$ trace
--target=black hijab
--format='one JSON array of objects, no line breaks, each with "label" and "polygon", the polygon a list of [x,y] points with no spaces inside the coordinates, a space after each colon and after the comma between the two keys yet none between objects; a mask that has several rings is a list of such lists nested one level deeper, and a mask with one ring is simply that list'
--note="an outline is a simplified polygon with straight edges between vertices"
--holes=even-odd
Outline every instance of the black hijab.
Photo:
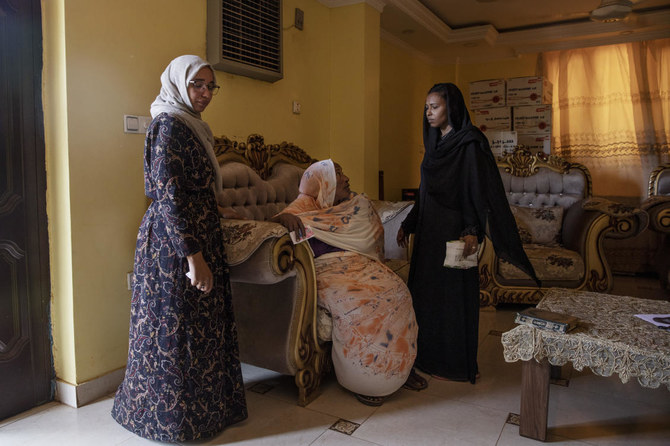
[{"label": "black hijab", "polygon": [[449,123],[452,128],[443,138],[440,128],[430,126],[424,111],[423,118],[423,135],[425,154],[422,164],[422,185],[427,193],[446,207],[453,209],[472,209],[477,226],[489,236],[498,257],[514,265],[523,271],[541,287],[541,284],[523,248],[515,221],[510,209],[496,162],[485,135],[472,124],[461,91],[453,83],[441,83],[433,86],[428,93],[439,93],[446,102]]}]

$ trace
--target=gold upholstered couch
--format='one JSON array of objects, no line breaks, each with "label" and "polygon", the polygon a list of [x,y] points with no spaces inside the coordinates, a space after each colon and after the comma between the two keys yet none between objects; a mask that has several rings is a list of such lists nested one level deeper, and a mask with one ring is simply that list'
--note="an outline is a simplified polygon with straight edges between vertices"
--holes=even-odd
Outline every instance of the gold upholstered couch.
[{"label": "gold upholstered couch", "polygon": [[621,239],[634,236],[647,227],[648,215],[640,209],[592,196],[592,182],[589,170],[583,165],[541,152],[535,153],[519,148],[512,153],[505,153],[497,162],[507,197],[518,225],[524,248],[538,276],[542,281],[542,288],[538,288],[532,280],[517,268],[497,257],[488,238],[484,241],[479,261],[481,305],[495,305],[499,303],[538,303],[548,288],[557,287],[600,292],[608,292],[612,286],[612,275],[603,251],[602,243],[605,236]]},{"label": "gold upholstered couch", "polygon": [[[278,224],[266,221],[279,212],[297,197],[299,183],[304,169],[316,161],[300,148],[290,143],[266,144],[261,135],[250,135],[245,142],[233,141],[226,137],[215,138],[215,150],[222,174],[223,190],[218,192],[217,201],[221,207],[233,210],[247,219],[241,220],[221,219],[230,272],[231,284],[241,358],[242,362],[293,376],[298,389],[298,404],[305,406],[316,397],[323,373],[329,366],[329,315],[317,307],[315,269],[313,255],[308,243],[293,245],[285,228]],[[408,268],[407,252],[394,245],[397,229],[411,207],[411,202],[392,202],[373,201],[384,225],[386,234],[386,254],[389,266],[400,275],[406,277]]]}]

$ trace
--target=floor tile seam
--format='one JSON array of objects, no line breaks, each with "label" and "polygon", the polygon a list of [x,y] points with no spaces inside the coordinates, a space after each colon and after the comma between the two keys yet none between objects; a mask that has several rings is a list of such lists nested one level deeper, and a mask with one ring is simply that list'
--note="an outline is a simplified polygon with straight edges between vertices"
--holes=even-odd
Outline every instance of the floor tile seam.
[{"label": "floor tile seam", "polygon": [[[308,407],[310,405],[304,406],[300,406],[297,402],[297,397],[295,402],[290,402],[283,398],[275,396],[270,395],[271,392],[263,393],[258,393],[254,392],[254,394],[260,398],[267,398],[277,402],[283,403],[288,406],[293,406],[301,410],[305,410],[310,412],[316,414],[329,417],[334,420],[330,421],[331,424],[341,418],[341,417],[315,409]],[[325,430],[329,430],[329,425]]]},{"label": "floor tile seam", "polygon": [[298,403],[298,398],[297,394],[294,401],[288,401],[287,399],[280,396],[275,396],[272,394],[272,390],[271,390],[265,393],[252,392],[256,395],[262,398],[269,398],[275,401],[278,401],[301,408],[307,409],[309,407],[305,406],[300,406]]},{"label": "floor tile seam", "polygon": [[[284,403],[290,405],[292,404],[301,409],[309,410],[309,411],[323,415],[335,418],[335,420],[340,419],[341,417],[325,412],[321,410],[309,407],[309,403],[307,406],[299,406],[297,402],[297,396],[294,404],[279,396],[273,396],[271,391],[265,393],[261,393],[253,392],[257,395],[262,398],[270,398],[275,401],[279,401]],[[361,425],[371,417],[379,408],[374,408],[371,414],[367,416],[362,420]],[[356,398],[352,394],[352,399]],[[351,420],[347,421],[355,422]]]},{"label": "floor tile seam", "polygon": [[[566,386],[584,394],[595,395],[601,397],[610,397],[616,399],[621,402],[632,402],[640,404],[645,406],[649,406],[658,408],[662,409],[664,408],[670,410],[667,403],[666,404],[647,401],[642,399],[634,398],[622,397],[618,394],[614,392],[607,392],[607,393],[585,390],[581,390],[578,388]],[[660,391],[661,387],[650,390]],[[668,392],[668,396],[670,397],[670,392]]]},{"label": "floor tile seam", "polygon": [[[495,407],[478,404],[474,403],[471,401],[463,399],[472,394],[470,392],[466,395],[458,396],[450,400],[456,402],[474,407],[487,409],[488,410],[501,411],[500,407]],[[436,394],[432,394],[428,393],[424,390],[424,391],[419,393],[424,393],[425,397],[431,398],[443,401],[447,400],[447,397],[443,394],[438,395]],[[507,411],[505,414],[505,420],[507,415]],[[462,383],[465,384],[470,384],[468,383]]]},{"label": "floor tile seam", "polygon": [[[573,386],[554,386],[554,388],[562,388],[566,389],[565,392],[578,393],[584,396],[592,396],[605,397],[616,400],[618,403],[622,404],[628,402],[634,402],[645,406],[649,406],[661,408],[664,408],[664,405],[649,402],[634,398],[622,397],[615,392],[601,392],[589,390],[592,386],[581,388]],[[662,387],[657,388],[651,390],[658,390]],[[639,389],[644,389],[641,385]]]},{"label": "floor tile seam", "polygon": [[[507,417],[505,421],[502,426],[499,434],[496,440],[495,445],[496,446],[498,446],[499,443],[505,430],[507,424],[509,424],[507,421]],[[508,416],[509,418],[509,413]]]},{"label": "floor tile seam", "polygon": [[303,408],[310,410],[311,412],[336,418],[336,421],[340,419],[354,423],[358,424],[362,426],[364,422],[368,420],[378,409],[378,407],[374,409],[372,413],[364,418],[360,423],[357,422],[353,420],[351,420],[334,415],[332,413],[328,413],[321,410],[313,409],[306,407]]},{"label": "floor tile seam", "polygon": [[[448,428],[444,428],[439,424],[435,426],[435,432],[447,434],[454,432],[454,429],[450,427]],[[357,435],[360,431],[360,426],[351,436],[359,440],[361,440],[375,444],[369,440],[363,437]],[[501,429],[503,429],[506,423],[507,417],[507,412],[506,412],[503,420]],[[495,443],[491,443],[491,446],[495,446],[497,439]],[[385,446],[383,443],[378,446]],[[469,404],[472,406],[477,406],[475,405]]]},{"label": "floor tile seam", "polygon": [[[356,431],[357,433],[358,429],[355,429],[357,430],[350,435],[347,435],[343,433],[335,431],[337,433],[342,435],[346,437],[351,437],[368,444],[371,446],[385,446],[385,444],[381,443],[374,442],[367,439],[356,436]],[[360,427],[359,425],[359,429],[362,425],[362,423]]]},{"label": "floor tile seam", "polygon": [[[512,409],[501,409],[497,405],[496,407],[490,406],[484,404],[480,404],[465,400],[461,397],[454,399],[460,403],[466,404],[472,407],[480,408],[497,412],[504,412],[503,420],[503,424],[506,424],[507,418],[509,413],[512,412]],[[517,410],[519,409],[514,409]]]}]

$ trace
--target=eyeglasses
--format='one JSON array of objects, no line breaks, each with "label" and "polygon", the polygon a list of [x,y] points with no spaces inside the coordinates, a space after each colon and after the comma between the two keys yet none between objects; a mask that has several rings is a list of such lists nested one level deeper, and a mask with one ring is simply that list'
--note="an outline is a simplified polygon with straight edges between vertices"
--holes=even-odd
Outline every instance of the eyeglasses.
[{"label": "eyeglasses", "polygon": [[221,87],[217,85],[212,83],[208,84],[201,80],[192,80],[188,82],[196,89],[201,91],[205,88],[207,88],[212,95],[216,95],[218,92],[220,88]]}]

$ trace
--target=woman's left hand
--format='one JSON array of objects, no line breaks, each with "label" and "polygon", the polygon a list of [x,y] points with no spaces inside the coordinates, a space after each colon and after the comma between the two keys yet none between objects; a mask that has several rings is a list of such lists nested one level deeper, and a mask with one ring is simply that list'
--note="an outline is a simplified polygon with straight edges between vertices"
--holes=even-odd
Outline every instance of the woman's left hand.
[{"label": "woman's left hand", "polygon": [[195,254],[187,256],[187,259],[189,267],[189,272],[188,276],[191,280],[191,285],[195,287],[202,292],[206,294],[212,290],[214,284],[213,281],[213,275],[202,254],[202,252],[198,252]]},{"label": "woman's left hand", "polygon": [[465,243],[462,255],[463,257],[467,257],[473,254],[477,251],[478,243],[477,237],[474,235],[466,235],[460,238]]}]

